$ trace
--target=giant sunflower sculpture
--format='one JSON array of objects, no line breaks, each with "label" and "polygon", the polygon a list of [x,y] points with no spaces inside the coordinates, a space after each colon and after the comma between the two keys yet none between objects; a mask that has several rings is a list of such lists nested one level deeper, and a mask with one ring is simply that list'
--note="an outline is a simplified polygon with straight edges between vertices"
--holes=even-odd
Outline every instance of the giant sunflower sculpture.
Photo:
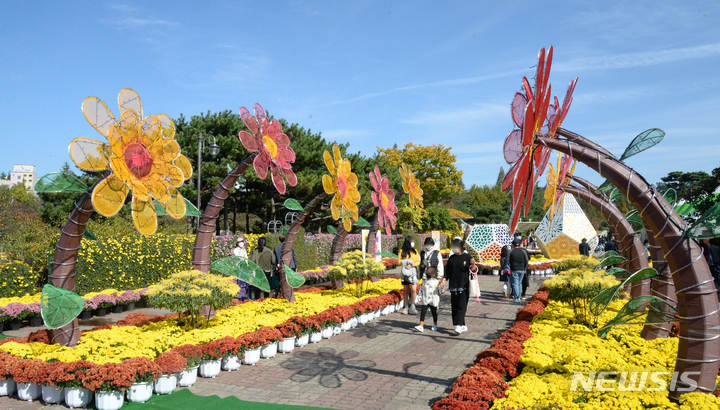
[{"label": "giant sunflower sculpture", "polygon": [[128,194],[132,193],[131,209],[135,227],[142,234],[154,234],[157,227],[157,217],[153,199],[160,203],[170,216],[177,219],[185,215],[185,201],[176,188],[192,176],[192,167],[188,159],[180,153],[180,147],[175,138],[175,129],[172,120],[165,114],[144,117],[139,96],[132,89],[123,89],[117,97],[121,115],[117,121],[105,104],[97,97],[88,97],[82,104],[83,113],[90,124],[107,139],[108,144],[88,138],[77,138],[70,144],[69,153],[76,165],[85,171],[97,171],[110,170],[111,174],[98,183],[92,193],[92,205],[98,213],[107,217],[115,215],[122,207]]},{"label": "giant sunflower sculpture", "polygon": [[574,172],[576,161],[571,157],[567,155],[561,155],[559,152],[558,157],[557,172],[550,163],[547,175],[547,186],[544,193],[545,202],[542,209],[550,209],[549,219],[552,220],[555,209],[561,207],[564,196],[564,192],[558,187],[567,187],[570,181],[570,177]]},{"label": "giant sunflower sculpture", "polygon": [[577,79],[570,83],[562,107],[556,97],[551,104],[551,87],[549,79],[553,50],[551,45],[546,58],[544,46],[540,51],[535,79],[535,87],[533,91],[527,78],[523,78],[523,92],[516,93],[513,99],[511,110],[513,121],[517,128],[510,132],[504,143],[504,157],[511,166],[502,183],[502,191],[513,190],[512,211],[510,231],[514,232],[519,220],[521,210],[525,205],[525,216],[528,215],[535,184],[546,168],[550,159],[550,150],[546,147],[535,144],[535,137],[540,136],[554,137],[569,109]]},{"label": "giant sunflower sculpture", "polygon": [[297,185],[297,178],[292,169],[292,164],[295,160],[295,154],[290,145],[290,141],[287,135],[283,133],[282,127],[276,119],[269,121],[261,104],[254,104],[255,117],[244,107],[240,107],[240,115],[245,125],[252,133],[241,131],[239,137],[244,147],[251,152],[259,152],[252,163],[259,179],[266,179],[269,167],[274,185],[280,194],[284,194],[286,190],[286,182],[292,186]]},{"label": "giant sunflower sculpture", "polygon": [[323,175],[323,187],[325,192],[329,195],[334,194],[331,204],[331,212],[334,220],[342,219],[343,226],[347,231],[351,230],[353,222],[359,219],[357,203],[360,199],[360,195],[357,187],[358,180],[357,175],[351,171],[351,165],[349,159],[342,158],[338,145],[333,145],[333,156],[327,151],[324,152],[324,161],[330,175]]},{"label": "giant sunflower sculpture", "polygon": [[408,195],[410,207],[417,209],[423,208],[423,191],[419,184],[419,182],[412,171],[410,171],[406,165],[403,162],[399,171],[403,180],[402,184],[404,192]]}]

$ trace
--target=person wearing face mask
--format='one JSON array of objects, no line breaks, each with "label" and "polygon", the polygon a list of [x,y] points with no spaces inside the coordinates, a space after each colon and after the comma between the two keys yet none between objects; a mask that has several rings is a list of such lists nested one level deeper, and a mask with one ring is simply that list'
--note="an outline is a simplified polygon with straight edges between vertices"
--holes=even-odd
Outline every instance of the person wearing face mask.
[{"label": "person wearing face mask", "polygon": [[[400,254],[400,258],[402,265],[403,276],[402,277],[402,283],[404,287],[404,298],[405,306],[401,313],[404,314],[417,314],[417,310],[415,306],[415,302],[417,291],[417,270],[420,264],[420,257],[418,253],[414,248],[415,244],[413,238],[408,236],[403,243],[402,250]],[[404,274],[408,271],[408,275]]]},{"label": "person wearing face mask", "polygon": [[435,245],[435,242],[431,237],[427,237],[424,241],[424,248],[420,253],[420,272],[418,277],[419,281],[425,278],[425,273],[428,268],[436,268],[436,279],[440,281],[439,289],[443,289],[444,285],[444,266],[442,256]]},{"label": "person wearing face mask", "polygon": [[448,259],[445,271],[445,276],[449,283],[449,288],[451,296],[451,307],[453,324],[455,327],[455,332],[459,334],[468,330],[465,321],[465,315],[469,298],[470,274],[471,266],[475,266],[475,262],[468,253],[463,252],[463,240],[459,237],[455,237],[452,242],[452,253]]}]

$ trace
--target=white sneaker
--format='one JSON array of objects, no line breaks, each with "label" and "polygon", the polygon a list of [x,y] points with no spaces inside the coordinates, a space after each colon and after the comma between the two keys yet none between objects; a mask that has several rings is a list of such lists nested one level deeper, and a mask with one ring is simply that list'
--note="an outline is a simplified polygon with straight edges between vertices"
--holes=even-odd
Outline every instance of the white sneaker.
[{"label": "white sneaker", "polygon": [[403,308],[400,312],[401,314],[406,315],[408,314],[408,308]]},{"label": "white sneaker", "polygon": [[438,326],[437,325],[433,325],[431,329],[433,330],[431,331],[436,331],[438,330]]},{"label": "white sneaker", "polygon": [[459,335],[462,331],[462,326],[458,325],[459,326],[456,326],[454,330],[456,334],[457,332]]},{"label": "white sneaker", "polygon": [[462,326],[460,332],[466,332],[468,330],[467,327],[468,326]]},{"label": "white sneaker", "polygon": [[421,333],[424,331],[424,327],[420,325],[414,327],[415,330]]}]

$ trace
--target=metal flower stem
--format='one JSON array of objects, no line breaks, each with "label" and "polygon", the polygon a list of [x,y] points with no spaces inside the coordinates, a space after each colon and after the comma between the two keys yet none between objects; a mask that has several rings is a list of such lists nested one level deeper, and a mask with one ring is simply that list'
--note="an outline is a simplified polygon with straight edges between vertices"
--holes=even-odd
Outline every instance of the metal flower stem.
[{"label": "metal flower stem", "polygon": [[[330,257],[330,265],[334,264],[340,257],[343,251],[344,245],[348,232],[342,225],[338,230],[338,232],[335,236],[332,243]],[[361,216],[373,207],[375,205],[371,202],[358,209],[358,216]]]},{"label": "metal flower stem", "polygon": [[[75,291],[75,283],[76,265],[83,235],[88,221],[94,210],[92,203],[92,192],[99,183],[112,174],[108,171],[99,179],[76,201],[58,241],[48,275],[49,282],[53,285],[71,291]],[[76,345],[81,335],[77,317],[71,323],[58,329],[50,330],[50,342],[72,347]]]},{"label": "metal flower stem", "polygon": [[[318,195],[305,206],[302,214],[292,225],[281,248],[281,258],[284,265],[290,266],[292,259],[292,253],[297,235],[304,221],[314,207],[324,199],[328,194],[324,192]],[[284,269],[279,269],[278,275],[278,279],[281,285],[282,294],[284,298],[291,302],[295,301],[294,291],[287,280]]]},{"label": "metal flower stem", "polygon": [[[570,176],[573,180],[586,189],[581,189],[577,187],[568,187],[569,189],[560,188],[566,192],[584,199],[594,207],[599,210],[612,226],[614,231],[619,234],[625,256],[628,261],[626,270],[633,273],[645,268],[649,267],[643,246],[632,226],[615,204],[605,198],[601,195],[597,193],[597,187],[582,178],[574,176]],[[630,284],[630,295],[633,297],[650,294],[650,279]]]},{"label": "metal flower stem", "polygon": [[257,153],[253,153],[247,157],[233,169],[227,175],[216,189],[201,217],[196,234],[192,257],[192,264],[194,269],[204,272],[209,272],[210,268],[210,256],[212,244],[212,240],[219,215],[224,203],[228,196],[230,190],[238,179],[252,163]]},{"label": "metal flower stem", "polygon": [[695,387],[679,380],[670,392],[670,399],[678,402],[683,389],[696,390],[708,393],[714,391],[720,360],[720,310],[716,291],[709,267],[698,244],[686,236],[688,226],[667,201],[640,175],[617,159],[591,147],[596,144],[574,134],[573,141],[541,137],[536,138],[536,143],[569,155],[593,169],[609,181],[623,193],[638,211],[645,224],[652,229],[665,256],[677,291],[679,326],[679,343],[675,371],[694,381]]}]

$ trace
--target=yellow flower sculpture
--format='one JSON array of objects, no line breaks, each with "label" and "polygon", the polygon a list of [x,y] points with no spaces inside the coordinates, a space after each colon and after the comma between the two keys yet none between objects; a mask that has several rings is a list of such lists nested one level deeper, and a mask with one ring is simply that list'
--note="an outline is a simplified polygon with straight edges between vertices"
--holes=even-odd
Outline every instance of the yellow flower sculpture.
[{"label": "yellow flower sculpture", "polygon": [[399,169],[403,182],[402,184],[404,192],[408,194],[410,206],[416,209],[424,207],[422,195],[424,194],[414,173],[407,168],[406,164],[402,163],[401,168]]},{"label": "yellow flower sculpture", "polygon": [[557,171],[550,163],[547,175],[547,186],[544,193],[545,202],[543,206],[543,210],[551,207],[550,214],[551,221],[555,210],[557,208],[561,205],[564,198],[564,193],[557,188],[561,187],[565,187],[569,185],[570,177],[574,172],[576,163],[570,156],[566,155],[561,156],[559,153],[558,158]]},{"label": "yellow flower sculpture", "polygon": [[351,164],[349,160],[342,157],[338,145],[333,145],[333,156],[327,151],[324,152],[324,161],[328,170],[330,175],[323,175],[323,186],[325,191],[328,195],[335,194],[331,203],[331,210],[334,221],[342,218],[343,225],[347,232],[351,230],[353,222],[358,220],[358,210],[357,203],[360,199],[360,195],[357,188],[358,178],[351,170]]},{"label": "yellow flower sculpture", "polygon": [[192,167],[188,159],[180,153],[180,147],[175,138],[175,128],[171,119],[165,114],[143,117],[142,106],[138,95],[132,90],[123,88],[118,97],[121,116],[117,121],[106,105],[97,97],[89,97],[83,102],[82,109],[87,121],[108,140],[108,144],[84,137],[75,139],[70,145],[69,152],[72,159],[80,168],[89,171],[111,170],[111,174],[97,184],[92,193],[92,204],[96,211],[106,217],[115,215],[122,207],[128,194],[132,191],[132,214],[135,226],[141,234],[154,234],[158,225],[153,198],[160,203],[171,217],[177,219],[185,215],[185,201],[176,188],[192,176]]}]

